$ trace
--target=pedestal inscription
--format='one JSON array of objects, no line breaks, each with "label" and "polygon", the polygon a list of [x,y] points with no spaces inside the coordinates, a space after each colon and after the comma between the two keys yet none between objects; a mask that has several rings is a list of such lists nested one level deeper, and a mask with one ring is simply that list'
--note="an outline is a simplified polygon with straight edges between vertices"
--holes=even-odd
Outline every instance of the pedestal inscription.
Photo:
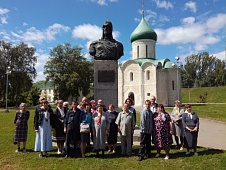
[{"label": "pedestal inscription", "polygon": [[98,82],[114,82],[115,80],[115,71],[113,70],[99,70],[98,73]]}]

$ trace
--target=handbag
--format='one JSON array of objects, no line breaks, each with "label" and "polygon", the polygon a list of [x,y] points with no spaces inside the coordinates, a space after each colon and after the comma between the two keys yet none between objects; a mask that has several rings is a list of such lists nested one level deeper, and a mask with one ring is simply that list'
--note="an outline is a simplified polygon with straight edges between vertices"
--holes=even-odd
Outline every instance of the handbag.
[{"label": "handbag", "polygon": [[89,123],[81,123],[80,126],[80,133],[89,133],[90,132],[90,128]]}]

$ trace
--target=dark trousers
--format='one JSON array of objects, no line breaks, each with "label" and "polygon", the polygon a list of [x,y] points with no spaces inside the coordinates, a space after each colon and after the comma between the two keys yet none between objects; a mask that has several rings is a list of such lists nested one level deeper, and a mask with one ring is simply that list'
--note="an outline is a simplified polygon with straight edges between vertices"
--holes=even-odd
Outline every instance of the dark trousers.
[{"label": "dark trousers", "polygon": [[[66,155],[71,156],[75,156],[76,154],[77,140],[78,140],[77,138],[77,134],[75,130],[71,128],[69,128],[67,129],[66,138],[66,147],[65,149]],[[72,141],[73,148],[71,151],[70,145]]]},{"label": "dark trousers", "polygon": [[151,134],[144,133],[140,133],[140,138],[141,136],[140,143],[140,147],[138,155],[142,157],[144,157],[145,154],[150,155],[151,149]]}]

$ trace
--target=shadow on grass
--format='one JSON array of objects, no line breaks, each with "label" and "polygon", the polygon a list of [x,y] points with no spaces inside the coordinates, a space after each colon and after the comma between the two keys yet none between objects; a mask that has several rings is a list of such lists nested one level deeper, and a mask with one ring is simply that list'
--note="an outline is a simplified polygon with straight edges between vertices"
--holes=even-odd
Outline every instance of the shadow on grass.
[{"label": "shadow on grass", "polygon": [[[104,156],[103,157],[100,150],[99,155],[100,156],[96,156],[96,152],[92,152],[93,147],[87,147],[86,150],[86,158],[94,158],[103,159],[122,158],[127,158],[136,156],[138,157],[139,150],[139,146],[133,146],[132,152],[131,155],[122,155],[121,152],[121,146],[117,146],[116,149],[116,153],[109,153],[107,152],[108,148],[106,147],[104,154]],[[170,159],[176,159],[186,157],[190,157],[194,156],[193,151],[193,149],[189,150],[191,151],[191,154],[190,155],[186,155],[186,149],[185,147],[183,151],[181,151],[173,148],[175,147],[174,144],[171,148],[170,153]],[[199,156],[210,155],[222,154],[225,152],[222,150],[199,147],[197,149]],[[55,147],[50,153],[49,151],[51,157],[60,158],[64,158],[64,155],[62,154],[57,154],[57,150]],[[156,154],[156,150],[154,146],[152,146],[151,149],[151,156],[152,160],[154,158]],[[82,158],[80,148],[77,148],[76,151],[76,158]],[[160,158],[164,158],[165,156],[165,152],[162,148]],[[27,152],[34,152],[34,150],[32,149],[28,149]]]},{"label": "shadow on grass", "polygon": [[[197,151],[199,155],[199,156],[210,155],[223,154],[224,152],[223,150],[213,149],[205,148],[201,147],[197,147]],[[186,155],[185,152],[186,154],[186,149],[185,147],[183,151],[179,151],[175,149],[171,149],[170,154],[170,159],[175,159],[179,157],[190,157],[194,156],[194,154],[193,149],[190,149],[190,153],[191,151],[190,155]]]}]

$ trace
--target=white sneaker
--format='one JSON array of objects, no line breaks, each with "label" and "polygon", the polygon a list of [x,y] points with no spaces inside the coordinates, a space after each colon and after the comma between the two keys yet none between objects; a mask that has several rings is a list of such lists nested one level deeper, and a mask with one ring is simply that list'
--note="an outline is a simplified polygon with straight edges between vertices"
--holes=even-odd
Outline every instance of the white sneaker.
[{"label": "white sneaker", "polygon": [[167,160],[169,159],[169,156],[167,154],[164,159]]},{"label": "white sneaker", "polygon": [[112,152],[113,154],[116,153],[114,149]]},{"label": "white sneaker", "polygon": [[60,150],[58,150],[57,154],[61,154]]},{"label": "white sneaker", "polygon": [[107,153],[111,153],[111,150],[108,150]]},{"label": "white sneaker", "polygon": [[19,149],[16,149],[15,151],[16,153],[19,152]]},{"label": "white sneaker", "polygon": [[198,156],[198,152],[194,152],[194,155],[197,156]]},{"label": "white sneaker", "polygon": [[190,152],[188,151],[187,150],[186,155],[190,155]]},{"label": "white sneaker", "polygon": [[155,158],[157,158],[161,155],[157,153],[155,156]]}]

